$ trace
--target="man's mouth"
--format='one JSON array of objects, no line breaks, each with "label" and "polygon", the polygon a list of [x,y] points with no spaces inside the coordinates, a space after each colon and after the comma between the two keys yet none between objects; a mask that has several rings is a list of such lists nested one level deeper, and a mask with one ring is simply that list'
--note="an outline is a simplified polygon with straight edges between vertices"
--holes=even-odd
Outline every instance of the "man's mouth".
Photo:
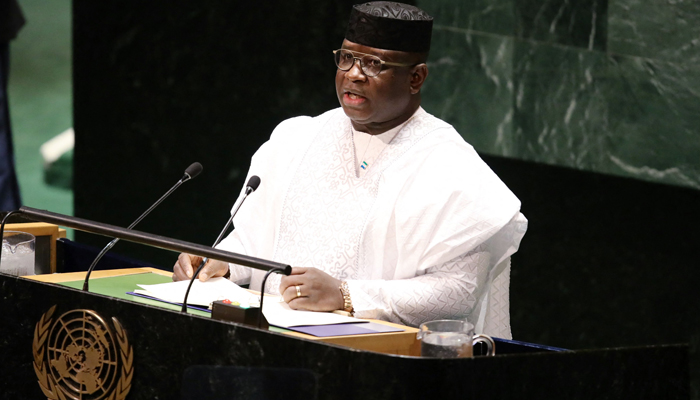
[{"label": "man's mouth", "polygon": [[366,101],[366,98],[362,96],[355,93],[345,91],[344,96],[344,101],[346,104],[353,105],[357,105],[362,103]]}]

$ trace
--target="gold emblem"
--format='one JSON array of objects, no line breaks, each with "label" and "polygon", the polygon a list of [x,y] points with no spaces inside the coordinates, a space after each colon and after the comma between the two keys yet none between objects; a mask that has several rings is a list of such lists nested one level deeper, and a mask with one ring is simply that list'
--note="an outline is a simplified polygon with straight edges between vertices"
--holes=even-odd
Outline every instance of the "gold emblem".
[{"label": "gold emblem", "polygon": [[36,325],[33,339],[34,367],[40,387],[48,399],[101,400],[123,400],[130,390],[133,374],[133,348],[129,345],[126,332],[116,318],[111,318],[115,333],[95,311],[79,309],[66,312],[53,322],[53,315],[57,306],[53,305],[42,317]]}]

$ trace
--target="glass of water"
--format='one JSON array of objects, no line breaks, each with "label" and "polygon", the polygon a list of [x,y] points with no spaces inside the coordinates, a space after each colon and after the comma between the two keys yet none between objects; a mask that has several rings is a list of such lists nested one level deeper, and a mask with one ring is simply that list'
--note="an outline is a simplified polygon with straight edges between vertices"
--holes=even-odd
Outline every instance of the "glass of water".
[{"label": "glass of water", "polygon": [[473,345],[480,342],[487,346],[487,355],[492,356],[495,354],[495,344],[491,337],[482,334],[474,335],[474,327],[471,323],[461,320],[437,320],[421,324],[417,337],[421,342],[421,356],[425,357],[446,358],[469,358],[473,357]]},{"label": "glass of water", "polygon": [[11,275],[18,276],[34,275],[35,271],[35,246],[36,238],[32,235],[28,233],[15,231],[4,231],[2,241],[2,251],[0,259],[0,272]]}]

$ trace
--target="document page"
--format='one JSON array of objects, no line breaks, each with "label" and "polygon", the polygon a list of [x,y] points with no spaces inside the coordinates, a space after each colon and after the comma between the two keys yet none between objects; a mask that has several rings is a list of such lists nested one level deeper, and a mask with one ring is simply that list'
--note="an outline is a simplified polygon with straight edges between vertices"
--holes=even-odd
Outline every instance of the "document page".
[{"label": "document page", "polygon": [[[199,281],[198,279],[194,281],[188,297],[188,304],[190,304],[208,307],[215,301],[228,299],[233,302],[237,302],[242,305],[259,306],[259,298],[231,281],[222,277],[217,277],[204,282]],[[137,285],[143,290],[135,290],[136,293],[175,303],[182,303],[190,281],[179,281],[160,284],[150,285]]]},{"label": "document page", "polygon": [[[280,296],[266,295],[262,313],[271,325],[284,328],[299,326],[324,325],[367,322],[355,318],[328,312],[317,312],[293,310]],[[238,303],[243,306],[259,307],[259,296],[247,291],[231,281],[222,277],[218,277],[202,282],[198,280],[193,283],[188,299],[188,304],[209,307],[214,301],[227,299]],[[137,284],[142,290],[134,290],[135,293],[178,304],[183,302],[189,281],[179,281],[159,284],[147,285]]]},{"label": "document page", "polygon": [[270,298],[266,295],[263,307],[263,313],[265,317],[271,325],[286,328],[297,326],[324,325],[337,324],[367,322],[355,318],[329,312],[320,312],[293,310],[289,306],[282,298],[278,296]]}]

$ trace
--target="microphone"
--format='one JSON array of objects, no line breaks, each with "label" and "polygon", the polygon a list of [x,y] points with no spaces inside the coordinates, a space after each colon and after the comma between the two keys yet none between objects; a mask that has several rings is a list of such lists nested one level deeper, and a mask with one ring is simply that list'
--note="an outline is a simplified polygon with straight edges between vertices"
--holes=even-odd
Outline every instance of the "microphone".
[{"label": "microphone", "polygon": [[[133,228],[144,218],[182,184],[196,177],[202,172],[203,168],[199,162],[194,162],[186,169],[182,178],[168,191],[162,196],[148,209],[127,228],[130,230]],[[103,248],[101,252],[96,257],[88,269],[86,275],[83,286],[83,291],[88,291],[89,286],[88,283],[91,273],[95,268],[97,264],[106,253],[121,239],[115,238]]]},{"label": "microphone", "polygon": [[[220,242],[232,223],[234,217],[247,197],[259,187],[261,180],[258,176],[254,175],[249,178],[243,196],[240,197],[234,205],[233,210],[229,219],[215,241],[212,247],[216,247]],[[187,289],[182,305],[181,312],[186,313],[187,311],[187,301],[191,287],[199,274],[208,261],[209,257],[204,257],[196,271],[194,272]]]}]

